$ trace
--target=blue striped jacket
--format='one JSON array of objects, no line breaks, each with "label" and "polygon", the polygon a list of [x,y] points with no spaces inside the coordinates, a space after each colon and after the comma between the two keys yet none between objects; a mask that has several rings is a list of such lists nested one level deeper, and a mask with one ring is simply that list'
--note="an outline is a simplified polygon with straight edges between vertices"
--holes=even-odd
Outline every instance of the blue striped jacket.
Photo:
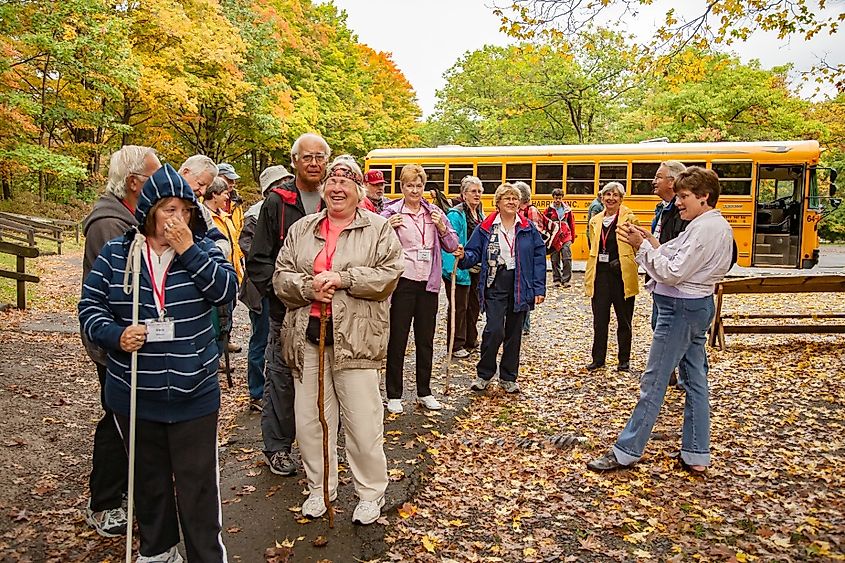
[{"label": "blue striped jacket", "polygon": [[[175,320],[175,340],[170,342],[146,342],[138,353],[138,384],[137,411],[139,419],[168,423],[186,421],[207,415],[219,409],[220,391],[217,372],[219,359],[211,317],[212,308],[232,301],[237,295],[237,283],[234,270],[217,247],[208,238],[195,236],[195,244],[181,255],[174,258],[167,275],[165,295],[167,315]],[[111,240],[105,245],[85,281],[78,309],[81,326],[88,338],[108,351],[108,357],[105,397],[107,406],[115,412],[129,416],[130,355],[120,349],[119,340],[124,329],[132,323],[132,296],[123,291],[123,278],[134,230],[125,235]],[[142,278],[140,282],[140,322],[158,317],[146,261],[142,259]]]}]

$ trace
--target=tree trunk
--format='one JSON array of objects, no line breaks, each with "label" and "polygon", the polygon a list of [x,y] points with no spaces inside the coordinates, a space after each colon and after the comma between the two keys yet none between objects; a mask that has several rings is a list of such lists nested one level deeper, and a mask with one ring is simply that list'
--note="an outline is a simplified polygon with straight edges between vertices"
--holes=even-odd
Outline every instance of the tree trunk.
[{"label": "tree trunk", "polygon": [[2,199],[8,200],[12,199],[10,174],[7,172],[2,175]]}]

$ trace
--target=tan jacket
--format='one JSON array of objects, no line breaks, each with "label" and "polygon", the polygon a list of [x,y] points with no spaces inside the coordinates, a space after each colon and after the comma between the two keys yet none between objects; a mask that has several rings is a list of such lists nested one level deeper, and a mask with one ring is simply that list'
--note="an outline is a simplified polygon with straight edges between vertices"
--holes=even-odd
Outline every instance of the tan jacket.
[{"label": "tan jacket", "polygon": [[[359,208],[352,223],[340,233],[332,263],[332,270],[341,273],[341,288],[334,293],[332,304],[334,370],[379,368],[386,355],[389,332],[389,299],[404,269],[403,251],[399,240],[385,218]],[[282,351],[285,360],[297,377],[301,377],[304,362],[305,336],[314,294],[312,287],[314,259],[326,243],[319,227],[327,215],[325,209],[317,214],[307,215],[292,225],[277,259],[273,280],[274,290],[287,309],[283,325]]]},{"label": "tan jacket", "polygon": [[[639,291],[639,285],[638,266],[635,260],[635,253],[633,249],[625,240],[617,229],[617,240],[620,258],[621,273],[624,286],[625,298],[636,296]],[[602,221],[606,215],[603,211],[593,216],[588,225],[590,239],[594,242],[591,246],[586,268],[584,280],[586,295],[591,298],[594,294],[594,287],[599,246],[595,241],[599,241],[601,236]],[[620,205],[618,224],[628,222],[638,225],[639,223],[632,211],[624,205]]]}]

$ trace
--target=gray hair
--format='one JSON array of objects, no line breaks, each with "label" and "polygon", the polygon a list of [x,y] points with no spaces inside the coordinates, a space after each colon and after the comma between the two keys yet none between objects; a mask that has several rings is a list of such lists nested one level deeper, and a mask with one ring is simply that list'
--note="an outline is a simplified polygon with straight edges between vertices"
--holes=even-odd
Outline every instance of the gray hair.
[{"label": "gray hair", "polygon": [[478,177],[470,175],[466,175],[461,181],[460,189],[460,193],[462,194],[473,185],[477,185],[483,189],[483,183]]},{"label": "gray hair", "polygon": [[145,170],[145,160],[149,154],[155,157],[155,151],[149,147],[133,145],[125,145],[111,155],[108,172],[108,178],[106,190],[118,198],[123,200],[126,196],[126,182],[129,176],[133,174],[144,174]]},{"label": "gray hair", "polygon": [[178,171],[181,174],[187,169],[191,171],[195,176],[205,172],[211,175],[212,180],[218,176],[218,168],[214,161],[209,156],[198,154],[189,157],[180,167]]},{"label": "gray hair", "polygon": [[[338,155],[326,169],[327,174],[335,168],[340,167],[346,168],[356,174],[359,178],[363,179],[363,174],[360,167],[351,155]],[[366,196],[366,191],[361,182],[356,181],[359,204]],[[321,198],[324,198],[325,181],[320,184],[318,190]]]},{"label": "gray hair", "polygon": [[299,136],[294,142],[291,149],[291,166],[295,167],[296,158],[299,154],[300,145],[303,140],[316,140],[323,144],[325,148],[326,158],[331,157],[331,150],[326,140],[320,135],[316,133],[310,132],[309,133],[305,133]]},{"label": "gray hair", "polygon": [[217,195],[228,192],[228,184],[223,177],[218,177],[213,180],[210,185],[206,188],[204,196],[206,199],[210,199],[213,195]]},{"label": "gray hair", "polygon": [[527,183],[522,181],[512,182],[512,186],[517,189],[520,193],[520,203],[522,204],[527,203],[531,201],[531,190]]},{"label": "gray hair", "polygon": [[625,195],[625,188],[621,183],[617,182],[609,182],[603,186],[599,192],[599,196],[603,195],[612,190],[616,191],[623,199]]},{"label": "gray hair", "polygon": [[686,170],[686,166],[682,163],[678,161],[671,160],[667,161],[661,162],[660,166],[666,168],[669,173],[669,177],[673,179],[677,178],[680,174]]}]

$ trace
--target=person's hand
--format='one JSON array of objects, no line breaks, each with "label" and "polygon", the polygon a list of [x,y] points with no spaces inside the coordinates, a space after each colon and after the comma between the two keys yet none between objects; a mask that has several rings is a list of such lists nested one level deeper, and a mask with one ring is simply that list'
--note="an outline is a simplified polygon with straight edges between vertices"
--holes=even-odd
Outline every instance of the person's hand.
[{"label": "person's hand", "polygon": [[445,224],[445,218],[443,213],[438,209],[434,209],[431,213],[432,222],[434,223],[437,229],[441,234],[445,234],[447,232],[447,228]]},{"label": "person's hand", "polygon": [[402,215],[397,213],[388,218],[388,222],[390,226],[394,228],[398,228],[402,224],[403,220]]},{"label": "person's hand", "polygon": [[314,300],[319,302],[326,303],[331,303],[333,296],[335,292],[335,287],[329,286],[314,292]]},{"label": "person's hand", "polygon": [[120,338],[119,343],[122,350],[129,353],[139,350],[144,344],[146,337],[146,326],[142,325],[132,325],[125,328]]},{"label": "person's hand", "polygon": [[542,295],[539,295],[535,296],[535,305],[538,305],[543,303],[545,298],[546,297]]},{"label": "person's hand", "polygon": [[312,286],[315,292],[326,290],[331,287],[331,288],[336,289],[340,288],[341,282],[340,273],[335,271],[325,271],[315,275],[312,284]]},{"label": "person's hand", "polygon": [[457,249],[452,253],[455,258],[459,260],[463,258],[465,254],[463,246],[459,244]]},{"label": "person's hand", "polygon": [[622,223],[617,228],[623,239],[636,250],[638,250],[645,238],[637,227],[629,223]]},{"label": "person's hand", "polygon": [[175,215],[165,222],[164,236],[169,245],[173,248],[177,255],[181,255],[183,253],[194,244],[192,232],[181,216]]}]

